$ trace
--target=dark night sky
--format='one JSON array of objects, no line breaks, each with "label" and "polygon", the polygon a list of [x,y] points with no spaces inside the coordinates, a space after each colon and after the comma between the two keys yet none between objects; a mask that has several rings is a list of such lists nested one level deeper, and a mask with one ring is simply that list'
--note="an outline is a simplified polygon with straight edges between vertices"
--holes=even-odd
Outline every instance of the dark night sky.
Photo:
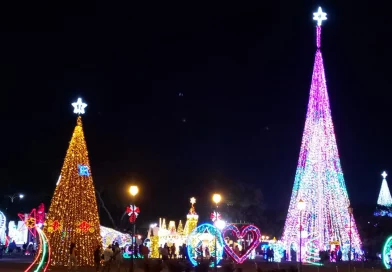
[{"label": "dark night sky", "polygon": [[390,170],[392,177],[391,104],[391,64],[390,12],[386,1],[371,4],[367,1],[277,1],[204,3],[183,1],[175,4],[164,1],[146,3],[88,2],[79,3],[56,1],[42,3],[31,1],[23,4],[1,3],[0,26],[0,76],[2,132],[0,136],[0,183],[7,186],[3,193],[24,192],[32,205],[38,205],[40,200],[48,202],[53,192],[76,121],[70,104],[80,96],[88,103],[84,126],[94,180],[97,187],[105,187],[104,199],[113,211],[123,209],[118,199],[126,199],[125,186],[131,179],[138,180],[142,188],[140,203],[143,213],[154,218],[165,215],[180,216],[187,213],[189,196],[203,197],[214,180],[226,178],[252,184],[262,189],[269,209],[287,209],[295,174],[305,117],[315,50],[315,23],[311,16],[320,4],[328,14],[328,20],[323,28],[323,53],[332,113],[343,170],[351,201],[356,205],[375,205],[381,184],[381,172]]}]

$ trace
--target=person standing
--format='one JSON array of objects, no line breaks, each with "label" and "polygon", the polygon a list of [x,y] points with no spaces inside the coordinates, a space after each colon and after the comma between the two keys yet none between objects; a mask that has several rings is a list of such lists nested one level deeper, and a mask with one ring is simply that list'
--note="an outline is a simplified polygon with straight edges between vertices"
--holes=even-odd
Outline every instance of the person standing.
[{"label": "person standing", "polygon": [[110,271],[110,267],[113,255],[113,251],[111,247],[113,246],[109,245],[104,251],[103,255],[104,257],[103,266],[104,266],[102,271]]},{"label": "person standing", "polygon": [[113,258],[114,263],[117,268],[117,271],[119,272],[121,267],[122,261],[122,257],[121,250],[118,243],[116,242],[113,249],[114,254],[112,260]]},{"label": "person standing", "polygon": [[77,264],[75,263],[77,262],[76,257],[76,246],[75,242],[71,242],[69,256],[68,270],[74,270],[75,272]]},{"label": "person standing", "polygon": [[96,272],[99,272],[100,271],[101,255],[102,253],[101,246],[99,243],[94,251],[94,261],[96,269]]}]

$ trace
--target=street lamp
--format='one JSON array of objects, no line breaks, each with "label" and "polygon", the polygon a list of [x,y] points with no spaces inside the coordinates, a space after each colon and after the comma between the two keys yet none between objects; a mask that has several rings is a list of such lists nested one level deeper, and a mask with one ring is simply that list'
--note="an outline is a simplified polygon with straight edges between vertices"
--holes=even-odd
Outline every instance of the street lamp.
[{"label": "street lamp", "polygon": [[[214,202],[216,207],[215,208],[215,214],[218,215],[218,206],[221,201],[222,198],[220,194],[215,193],[212,198],[213,202]],[[217,238],[215,235],[215,244],[214,249],[215,253],[214,260],[214,270],[217,271]],[[217,219],[218,221],[218,218]]]},{"label": "street lamp", "polygon": [[300,272],[302,272],[302,211],[305,209],[306,205],[306,204],[301,198],[298,203],[298,208],[300,212],[300,250],[299,254],[300,264]]},{"label": "street lamp", "polygon": [[350,204],[349,208],[348,206],[349,220],[349,242],[350,242],[348,258],[349,258],[349,272],[351,272],[351,262],[352,246],[352,219],[353,209]]},{"label": "street lamp", "polygon": [[22,194],[15,194],[11,195],[6,195],[6,197],[10,198],[11,202],[12,203],[13,203],[15,198],[23,199],[24,197],[24,195]]},{"label": "street lamp", "polygon": [[[133,232],[131,238],[132,238],[131,243],[133,250],[132,254],[131,255],[131,263],[130,272],[133,272],[134,270],[134,258],[136,246],[136,234],[135,236],[136,230],[136,226],[135,221],[132,223],[131,223],[133,226]],[[135,196],[138,194],[139,190],[138,186],[134,185],[131,185],[129,189],[129,193],[131,194],[132,202],[132,210],[135,211]]]}]

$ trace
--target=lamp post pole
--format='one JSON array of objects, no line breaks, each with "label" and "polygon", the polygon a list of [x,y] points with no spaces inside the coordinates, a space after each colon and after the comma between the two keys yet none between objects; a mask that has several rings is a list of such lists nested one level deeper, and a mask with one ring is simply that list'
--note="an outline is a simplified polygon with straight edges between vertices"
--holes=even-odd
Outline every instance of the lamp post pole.
[{"label": "lamp post pole", "polygon": [[12,195],[6,195],[6,197],[10,198],[11,202],[12,203],[13,203],[15,198],[18,198],[23,199],[24,195],[22,194],[16,194]]},{"label": "lamp post pole", "polygon": [[349,272],[351,272],[351,262],[352,256],[351,258],[352,250],[352,217],[353,209],[350,205],[348,208],[349,216],[349,244],[350,242],[348,258],[349,258]]},{"label": "lamp post pole", "polygon": [[302,272],[302,228],[303,230],[302,223],[302,212],[305,208],[306,204],[301,198],[298,203],[298,208],[300,211],[300,225],[299,229],[300,233],[299,250],[300,248],[299,256],[300,254],[299,259],[300,263],[299,272]]},{"label": "lamp post pole", "polygon": [[298,271],[302,272],[302,210],[300,210],[300,249],[299,256],[300,266],[300,270]]},{"label": "lamp post pole", "polygon": [[[217,271],[217,235],[219,234],[216,234],[215,237],[215,243],[214,247],[215,251],[214,266],[215,272]],[[218,205],[216,205],[216,218],[218,215]],[[216,220],[218,220],[217,218]]]},{"label": "lamp post pole", "polygon": [[[131,237],[131,244],[132,248],[131,261],[130,272],[133,272],[134,270],[134,258],[136,247],[136,237],[135,233],[136,229],[136,216],[132,222],[133,230]],[[137,194],[139,190],[137,186],[133,185],[131,185],[129,191],[132,197],[132,212],[135,213],[136,206],[135,205],[135,197]],[[130,215],[133,216],[134,214]]]},{"label": "lamp post pole", "polygon": [[[212,199],[215,204],[215,210],[216,222],[218,219],[218,204],[220,203],[221,199],[222,198],[220,194],[215,193],[212,198]],[[214,271],[217,272],[217,242],[218,236],[217,238],[218,233],[217,232],[215,236],[214,253]]]}]

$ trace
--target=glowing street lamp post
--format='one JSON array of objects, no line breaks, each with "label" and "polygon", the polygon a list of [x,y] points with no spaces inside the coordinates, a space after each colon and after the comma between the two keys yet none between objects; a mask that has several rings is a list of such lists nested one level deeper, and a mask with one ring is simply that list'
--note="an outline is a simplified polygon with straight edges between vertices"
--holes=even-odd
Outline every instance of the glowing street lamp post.
[{"label": "glowing street lamp post", "polygon": [[352,219],[353,209],[350,204],[349,208],[348,206],[349,220],[349,242],[350,242],[348,258],[349,258],[349,272],[351,272],[351,262],[352,246]]},{"label": "glowing street lamp post", "polygon": [[[135,221],[132,223],[133,227],[133,232],[131,238],[132,239],[131,242],[132,248],[133,250],[131,256],[131,263],[130,272],[133,272],[134,270],[134,257],[136,246],[136,226]],[[132,185],[129,190],[130,193],[132,197],[132,208],[134,212],[136,207],[135,204],[135,196],[138,194],[139,190],[138,186]]]},{"label": "glowing street lamp post", "polygon": [[[215,212],[216,216],[218,217],[218,204],[220,203],[221,199],[221,195],[215,193],[212,198],[212,199],[216,206],[215,208]],[[214,270],[217,271],[217,238],[215,235],[215,244],[214,248],[215,253],[214,260]],[[217,217],[217,220],[219,219]]]},{"label": "glowing street lamp post", "polygon": [[299,244],[300,248],[299,257],[300,263],[300,267],[299,271],[302,272],[302,212],[305,208],[306,204],[301,198],[298,203],[298,208],[300,212],[300,240]]},{"label": "glowing street lamp post", "polygon": [[15,198],[23,199],[24,197],[24,195],[22,194],[16,194],[12,195],[6,195],[6,197],[10,198],[11,202],[12,203],[13,203]]}]

